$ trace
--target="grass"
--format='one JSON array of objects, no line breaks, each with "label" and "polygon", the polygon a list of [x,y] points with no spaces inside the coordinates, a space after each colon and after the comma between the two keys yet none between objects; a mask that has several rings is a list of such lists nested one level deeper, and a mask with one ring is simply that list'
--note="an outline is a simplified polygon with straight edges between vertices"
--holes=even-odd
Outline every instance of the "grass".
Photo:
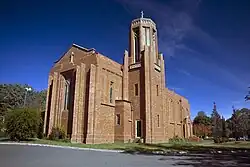
[{"label": "grass", "polygon": [[[43,139],[34,139],[27,141],[22,141],[25,142],[39,144],[57,145],[62,146],[66,146],[84,148],[104,149],[115,150],[124,150],[125,152],[132,153],[136,152],[145,153],[151,153],[154,151],[164,151],[162,152],[171,151],[180,151],[180,150],[184,151],[203,152],[207,152],[213,150],[222,150],[226,151],[237,150],[249,150],[250,152],[250,142],[231,142],[220,144],[215,144],[212,142],[185,142],[173,143],[153,144],[149,144],[127,143],[119,143],[95,144],[86,144],[74,143],[59,141],[55,141]],[[9,141],[9,140],[5,138],[1,141]]]}]

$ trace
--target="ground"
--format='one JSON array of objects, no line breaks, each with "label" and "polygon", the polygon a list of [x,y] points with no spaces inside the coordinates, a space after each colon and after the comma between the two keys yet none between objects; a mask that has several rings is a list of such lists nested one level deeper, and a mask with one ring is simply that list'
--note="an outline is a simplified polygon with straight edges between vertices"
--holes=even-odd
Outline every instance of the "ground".
[{"label": "ground", "polygon": [[94,151],[80,150],[59,148],[55,148],[36,146],[10,145],[0,144],[0,159],[1,167],[17,166],[18,167],[42,167],[46,166],[61,167],[66,167],[71,166],[75,167],[80,166],[86,166],[90,167],[105,166],[114,167],[119,166],[132,167],[149,167],[153,166],[162,167],[171,167],[175,166],[179,167],[183,166],[198,167],[220,167],[224,166],[231,167],[243,167],[250,166],[250,156],[249,152],[241,150],[237,152],[226,151],[216,152],[193,152],[177,154],[173,155],[153,155],[137,154],[129,152],[124,153],[112,152],[104,152]]}]

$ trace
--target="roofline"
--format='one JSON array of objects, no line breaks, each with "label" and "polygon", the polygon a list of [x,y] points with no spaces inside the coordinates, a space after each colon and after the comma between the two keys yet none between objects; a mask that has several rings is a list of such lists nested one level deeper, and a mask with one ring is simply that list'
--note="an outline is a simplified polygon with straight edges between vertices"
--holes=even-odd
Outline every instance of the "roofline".
[{"label": "roofline", "polygon": [[[93,48],[88,49],[74,43],[70,46],[73,47],[75,47],[86,52],[97,51]],[[56,61],[53,63],[55,63],[59,62],[62,58],[68,51],[69,49],[68,50],[64,52],[60,58]]]},{"label": "roofline", "polygon": [[95,50],[94,51],[96,50],[93,48],[88,49],[74,43],[71,45],[74,46],[84,51],[88,51],[87,52]]}]

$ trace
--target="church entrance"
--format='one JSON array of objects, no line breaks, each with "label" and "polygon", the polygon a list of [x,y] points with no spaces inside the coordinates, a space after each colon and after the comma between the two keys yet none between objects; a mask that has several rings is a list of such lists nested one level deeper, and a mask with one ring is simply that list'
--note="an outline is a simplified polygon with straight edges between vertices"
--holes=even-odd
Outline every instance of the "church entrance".
[{"label": "church entrance", "polygon": [[141,128],[141,124],[142,126],[141,121],[142,120],[136,120],[135,123],[135,137],[137,138],[141,138],[142,137]]}]

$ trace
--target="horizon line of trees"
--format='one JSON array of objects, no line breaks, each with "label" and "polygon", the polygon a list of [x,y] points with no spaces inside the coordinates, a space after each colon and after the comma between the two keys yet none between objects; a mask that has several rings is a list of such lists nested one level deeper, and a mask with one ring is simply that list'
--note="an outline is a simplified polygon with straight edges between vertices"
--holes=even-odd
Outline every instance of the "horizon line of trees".
[{"label": "horizon line of trees", "polygon": [[[47,90],[36,91],[35,89],[30,86],[26,84],[0,84],[0,116],[4,116],[8,110],[10,110],[16,108],[33,108],[39,110],[40,112],[44,112],[45,111],[46,103]],[[27,88],[29,89],[27,92]]]},{"label": "horizon line of trees", "polygon": [[0,137],[7,137],[11,140],[26,140],[34,137],[43,138],[44,135],[43,132],[44,117],[46,102],[46,98],[47,94],[46,90],[37,91],[30,86],[26,84],[0,84]]},{"label": "horizon line of trees", "polygon": [[208,137],[212,137],[215,139],[222,138],[220,139],[227,138],[234,138],[238,141],[241,137],[243,138],[245,137],[250,138],[250,109],[245,108],[237,109],[236,110],[233,106],[232,114],[230,118],[226,119],[222,116],[221,116],[217,110],[215,103],[212,111],[211,116],[207,116],[204,111],[200,111],[194,119],[193,122],[193,127],[194,135],[204,138]]}]

